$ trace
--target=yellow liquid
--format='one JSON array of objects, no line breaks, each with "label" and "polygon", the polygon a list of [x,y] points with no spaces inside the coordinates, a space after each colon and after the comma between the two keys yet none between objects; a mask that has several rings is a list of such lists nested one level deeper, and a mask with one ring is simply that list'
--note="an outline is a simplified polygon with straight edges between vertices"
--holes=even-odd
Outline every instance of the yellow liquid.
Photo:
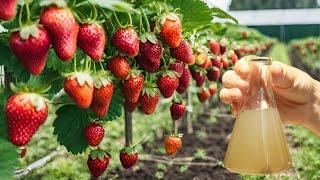
[{"label": "yellow liquid", "polygon": [[284,134],[278,111],[274,108],[267,108],[269,109],[257,110],[246,110],[242,112],[237,116],[224,161],[226,168],[232,172],[248,174],[272,174],[284,171],[291,167],[291,160]]}]

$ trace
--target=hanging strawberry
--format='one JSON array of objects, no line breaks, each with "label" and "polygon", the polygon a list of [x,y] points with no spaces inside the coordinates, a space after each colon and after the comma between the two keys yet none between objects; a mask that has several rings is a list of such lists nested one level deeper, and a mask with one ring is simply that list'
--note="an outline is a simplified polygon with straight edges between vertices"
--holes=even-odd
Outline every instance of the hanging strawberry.
[{"label": "hanging strawberry", "polygon": [[182,38],[182,27],[180,19],[175,13],[166,13],[160,17],[158,21],[158,25],[160,34],[160,36],[168,46],[172,48],[176,48],[180,45]]},{"label": "hanging strawberry", "polygon": [[185,63],[185,64],[192,65],[195,63],[195,57],[193,53],[193,51],[189,44],[186,40],[182,40],[179,46],[176,48],[171,49],[172,56],[176,58],[176,59],[181,61]]},{"label": "hanging strawberry", "polygon": [[132,26],[128,25],[130,26],[121,27],[118,29],[116,31],[113,36],[111,41],[112,41],[113,46],[121,53],[128,56],[133,57],[137,56],[139,52],[139,39],[138,35]]},{"label": "hanging strawberry", "polygon": [[90,146],[98,146],[101,142],[104,136],[105,132],[104,128],[99,124],[94,123],[89,123],[85,129],[84,134],[87,141]]},{"label": "hanging strawberry", "polygon": [[121,164],[123,168],[128,169],[135,165],[138,160],[138,154],[135,149],[135,147],[124,147],[124,148],[120,150],[120,154],[119,157]]},{"label": "hanging strawberry", "polygon": [[164,98],[168,98],[172,96],[177,88],[178,88],[179,84],[179,80],[177,76],[178,76],[176,72],[174,71],[169,70],[165,70],[159,78],[158,76],[157,83],[158,86],[160,91]]},{"label": "hanging strawberry", "polygon": [[121,88],[122,93],[123,93],[125,100],[129,101],[130,103],[134,103],[138,102],[140,94],[143,88],[144,82],[144,78],[142,74],[140,74],[140,72],[136,70],[131,70],[130,74],[123,82]]},{"label": "hanging strawberry", "polygon": [[177,89],[177,93],[178,92],[181,94],[185,92],[188,88],[190,86],[191,80],[191,74],[190,70],[188,66],[187,65],[184,69],[182,76],[179,79],[179,85]]},{"label": "hanging strawberry", "polygon": [[142,109],[144,113],[144,114],[149,115],[153,113],[156,109],[157,105],[159,101],[160,95],[158,89],[157,89],[155,84],[147,82],[141,93],[140,97],[139,98],[139,102]]},{"label": "hanging strawberry", "polygon": [[0,18],[1,20],[5,20],[5,21],[13,19],[16,15],[16,11],[18,0],[0,0]]},{"label": "hanging strawberry", "polygon": [[98,177],[102,175],[108,167],[109,163],[111,157],[109,153],[101,150],[99,147],[98,149],[94,150],[91,151],[89,157],[87,161],[87,165],[89,169],[92,176],[94,177]]},{"label": "hanging strawberry", "polygon": [[108,64],[108,68],[113,74],[113,75],[117,77],[117,78],[124,79],[129,75],[131,69],[128,60],[124,57],[118,56],[112,57]]},{"label": "hanging strawberry", "polygon": [[181,138],[182,136],[181,134],[175,135],[171,134],[173,135],[170,135],[165,138],[165,143],[164,141],[165,147],[165,148],[167,155],[171,155],[174,154],[180,150],[182,146],[182,142]]},{"label": "hanging strawberry", "polygon": [[183,117],[186,112],[186,107],[184,103],[184,102],[181,99],[173,101],[172,105],[170,106],[170,110],[171,116],[173,120],[177,120]]}]

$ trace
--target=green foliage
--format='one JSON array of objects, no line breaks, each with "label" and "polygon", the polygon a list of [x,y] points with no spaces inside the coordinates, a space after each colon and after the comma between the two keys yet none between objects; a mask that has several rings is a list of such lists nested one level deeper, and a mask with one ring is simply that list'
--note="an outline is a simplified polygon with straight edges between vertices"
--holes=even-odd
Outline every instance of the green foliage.
[{"label": "green foliage", "polygon": [[15,146],[6,140],[1,138],[0,139],[0,169],[1,179],[12,179],[16,165],[18,164],[18,155],[16,146]]},{"label": "green foliage", "polygon": [[54,128],[54,135],[57,135],[57,139],[61,145],[64,145],[70,153],[77,154],[82,153],[87,149],[88,145],[88,144],[85,139],[83,134],[84,130],[88,123],[88,118],[86,110],[81,109],[77,107],[74,105],[67,105],[60,107],[56,113],[57,117],[53,124]]},{"label": "green foliage", "polygon": [[218,8],[214,8],[210,9],[207,5],[207,4],[201,1],[197,0],[176,0],[172,2],[173,7],[179,10],[179,13],[182,14],[183,18],[182,17],[184,31],[191,32],[195,29],[199,29],[210,24],[212,20],[213,15],[217,17],[231,19],[235,21],[237,20],[222,10]]},{"label": "green foliage", "polygon": [[289,0],[232,0],[232,2],[230,8],[232,10],[247,10],[266,9],[287,9],[306,8],[316,8],[320,6],[317,4],[317,0],[293,0],[287,1]]}]

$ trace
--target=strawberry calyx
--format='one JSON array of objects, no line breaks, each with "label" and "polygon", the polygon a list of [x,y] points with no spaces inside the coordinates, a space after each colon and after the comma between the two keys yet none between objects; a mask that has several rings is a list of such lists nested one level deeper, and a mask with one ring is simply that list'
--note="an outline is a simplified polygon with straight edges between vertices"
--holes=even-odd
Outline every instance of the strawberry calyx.
[{"label": "strawberry calyx", "polygon": [[141,42],[146,43],[148,41],[154,44],[156,44],[158,40],[157,39],[155,34],[153,33],[148,32],[146,33],[142,33],[144,34],[140,35],[140,38]]},{"label": "strawberry calyx", "polygon": [[183,134],[180,134],[176,133],[178,134],[172,133],[170,135],[166,135],[165,137],[169,137],[182,138],[183,136]]},{"label": "strawberry calyx", "polygon": [[169,76],[170,78],[179,77],[179,75],[176,71],[172,70],[168,70],[166,67],[163,71],[162,69],[162,75],[160,76],[164,77]]},{"label": "strawberry calyx", "polygon": [[128,154],[129,155],[137,153],[136,147],[134,146],[131,147],[127,146],[123,148],[118,152]]},{"label": "strawberry calyx", "polygon": [[140,76],[142,71],[137,69],[138,68],[135,67],[131,68],[131,69],[126,78],[124,79],[127,80],[132,76],[133,77],[135,77]]},{"label": "strawberry calyx", "polygon": [[176,103],[180,104],[185,105],[185,103],[182,98],[180,94],[177,93],[176,92],[172,101],[172,103]]},{"label": "strawberry calyx", "polygon": [[112,84],[112,82],[114,78],[111,73],[110,71],[100,70],[98,71],[92,75],[93,83],[94,87],[100,89],[102,87],[104,87],[110,84]]},{"label": "strawberry calyx", "polygon": [[158,86],[154,83],[148,82],[146,82],[142,91],[142,95],[146,94],[150,97],[156,96],[159,92],[159,89],[155,87],[157,87]]},{"label": "strawberry calyx", "polygon": [[91,150],[89,157],[93,159],[93,160],[97,159],[102,160],[104,160],[105,157],[111,158],[111,156],[107,151],[103,151],[99,146],[97,149],[93,150]]},{"label": "strawberry calyx", "polygon": [[37,23],[33,23],[35,24],[25,25],[20,28],[19,34],[22,39],[25,40],[29,39],[30,35],[31,36],[35,38],[38,38],[39,36],[39,27],[38,29],[39,24]]},{"label": "strawberry calyx", "polygon": [[55,5],[60,8],[64,8],[67,7],[67,4],[65,0],[41,0],[43,1],[39,1],[41,2],[39,3],[41,7],[45,7],[53,5]]},{"label": "strawberry calyx", "polygon": [[90,85],[88,86],[93,87],[93,79],[90,74],[91,73],[85,72],[87,71],[83,71],[81,72],[73,72],[64,74],[67,79],[70,80],[76,79],[80,86],[83,86],[85,84]]}]

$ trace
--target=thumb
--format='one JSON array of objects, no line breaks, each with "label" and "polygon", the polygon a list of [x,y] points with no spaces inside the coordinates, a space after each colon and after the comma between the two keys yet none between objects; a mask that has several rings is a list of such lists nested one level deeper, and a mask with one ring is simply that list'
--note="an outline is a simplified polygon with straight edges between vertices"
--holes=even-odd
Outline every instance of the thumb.
[{"label": "thumb", "polygon": [[293,73],[292,71],[292,67],[289,66],[283,63],[277,61],[273,61],[272,65],[271,66],[271,72],[273,85],[280,89],[287,89],[292,87],[295,79],[296,79],[296,73]]}]

